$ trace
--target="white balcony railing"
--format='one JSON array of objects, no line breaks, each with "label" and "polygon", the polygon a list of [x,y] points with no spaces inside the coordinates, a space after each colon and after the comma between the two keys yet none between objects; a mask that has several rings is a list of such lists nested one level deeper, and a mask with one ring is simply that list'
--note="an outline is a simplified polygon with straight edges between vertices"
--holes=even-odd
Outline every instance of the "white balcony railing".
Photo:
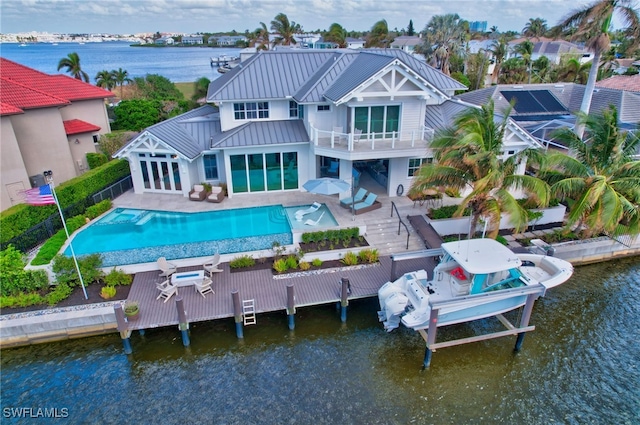
[{"label": "white balcony railing", "polygon": [[429,144],[433,140],[434,130],[423,126],[421,129],[417,130],[398,132],[372,133],[364,133],[360,134],[352,133],[345,133],[323,130],[310,126],[311,134],[311,138],[315,146],[352,152],[355,151],[390,150],[424,148],[428,148]]}]

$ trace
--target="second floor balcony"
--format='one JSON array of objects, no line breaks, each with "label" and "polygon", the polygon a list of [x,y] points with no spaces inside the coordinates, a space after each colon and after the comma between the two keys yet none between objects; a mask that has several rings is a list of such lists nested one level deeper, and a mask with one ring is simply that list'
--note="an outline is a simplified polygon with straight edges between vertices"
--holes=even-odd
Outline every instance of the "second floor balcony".
[{"label": "second floor balcony", "polygon": [[330,151],[337,155],[341,153],[350,156],[364,157],[374,153],[379,154],[392,151],[401,154],[403,150],[408,156],[418,151],[423,152],[429,148],[430,143],[433,139],[434,130],[424,127],[416,130],[396,132],[368,133],[363,133],[359,130],[347,133],[343,132],[341,128],[335,128],[331,131],[321,130],[310,126],[311,139],[317,150]]}]

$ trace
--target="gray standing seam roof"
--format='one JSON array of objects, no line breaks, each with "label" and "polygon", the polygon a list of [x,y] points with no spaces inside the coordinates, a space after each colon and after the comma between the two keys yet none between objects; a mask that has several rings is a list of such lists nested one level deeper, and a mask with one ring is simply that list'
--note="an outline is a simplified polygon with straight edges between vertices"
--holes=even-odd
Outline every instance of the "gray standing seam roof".
[{"label": "gray standing seam roof", "polygon": [[213,137],[211,141],[211,148],[233,148],[265,145],[284,144],[309,142],[309,137],[302,121],[297,119],[295,120],[267,121],[256,121],[247,123]]},{"label": "gray standing seam roof", "polygon": [[[219,121],[218,109],[210,105],[206,105],[199,108],[192,110],[173,118],[156,124],[147,128],[145,131],[153,135],[164,142],[168,144],[179,153],[190,160],[193,160],[201,154],[202,150],[197,140],[190,134],[185,129],[181,122],[187,120],[209,115],[213,115],[208,125],[215,125],[214,121]],[[128,145],[135,142],[138,138],[131,141]]]},{"label": "gray standing seam roof", "polygon": [[[419,61],[409,54],[399,49],[370,49],[357,51],[349,50],[312,51],[308,50],[297,51],[293,50],[259,52],[240,64],[211,83],[208,90],[207,102],[220,101],[274,99],[283,99],[293,95],[300,102],[320,102],[327,93],[320,93],[320,89],[326,88],[332,99],[342,93],[347,93],[363,82],[362,78],[366,75],[370,76],[391,62],[388,58],[398,58],[440,91],[467,89],[464,85]],[[347,66],[357,61],[365,67],[366,71],[353,66]]]}]

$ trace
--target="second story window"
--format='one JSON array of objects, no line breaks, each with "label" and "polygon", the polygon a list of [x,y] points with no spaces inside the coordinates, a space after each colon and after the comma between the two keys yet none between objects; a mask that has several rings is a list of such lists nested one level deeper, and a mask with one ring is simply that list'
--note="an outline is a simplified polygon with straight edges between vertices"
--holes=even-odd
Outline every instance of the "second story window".
[{"label": "second story window", "polygon": [[330,105],[326,104],[322,105],[318,105],[317,107],[317,111],[319,112],[324,111],[330,111]]},{"label": "second story window", "polygon": [[289,114],[290,118],[297,118],[298,116],[298,106],[297,102],[293,101],[289,101]]},{"label": "second story window", "polygon": [[234,103],[234,117],[236,120],[255,119],[269,119],[269,102],[247,102],[245,103]]}]

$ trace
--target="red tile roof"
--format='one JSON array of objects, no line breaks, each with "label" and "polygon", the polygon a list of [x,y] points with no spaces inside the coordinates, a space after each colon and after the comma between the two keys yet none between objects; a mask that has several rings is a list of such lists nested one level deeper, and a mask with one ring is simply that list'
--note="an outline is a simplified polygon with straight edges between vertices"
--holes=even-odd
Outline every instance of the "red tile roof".
[{"label": "red tile roof", "polygon": [[596,82],[596,87],[601,88],[608,88],[621,90],[633,92],[640,92],[640,73],[635,75],[629,76],[621,75],[615,76]]},{"label": "red tile roof", "polygon": [[71,135],[90,132],[99,131],[100,127],[90,123],[77,119],[68,120],[63,122],[66,134]]},{"label": "red tile roof", "polygon": [[12,105],[0,102],[0,115],[11,115],[23,113],[22,109],[19,108]]},{"label": "red tile roof", "polygon": [[28,109],[57,106],[67,104],[72,101],[109,98],[115,96],[111,92],[73,78],[63,75],[49,75],[1,57],[0,59],[0,102],[22,109]]}]

